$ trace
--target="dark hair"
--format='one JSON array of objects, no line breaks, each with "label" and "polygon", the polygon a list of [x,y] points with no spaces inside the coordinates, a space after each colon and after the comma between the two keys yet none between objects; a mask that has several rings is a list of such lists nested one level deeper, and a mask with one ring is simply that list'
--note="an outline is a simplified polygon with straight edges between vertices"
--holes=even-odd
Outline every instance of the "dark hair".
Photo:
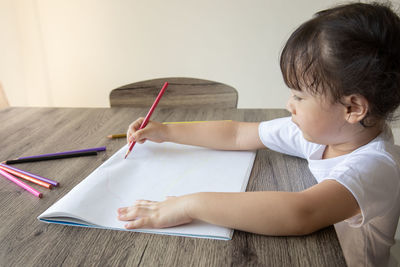
[{"label": "dark hair", "polygon": [[388,4],[373,3],[369,4],[361,3],[354,3],[339,6],[319,12],[311,19],[303,24],[291,34],[281,54],[280,65],[284,80],[287,86],[295,90],[306,90],[313,94],[321,94],[330,96],[333,102],[340,102],[342,97],[354,94],[362,95],[367,99],[369,106],[367,117],[390,119],[400,102],[400,18],[393,12]]}]

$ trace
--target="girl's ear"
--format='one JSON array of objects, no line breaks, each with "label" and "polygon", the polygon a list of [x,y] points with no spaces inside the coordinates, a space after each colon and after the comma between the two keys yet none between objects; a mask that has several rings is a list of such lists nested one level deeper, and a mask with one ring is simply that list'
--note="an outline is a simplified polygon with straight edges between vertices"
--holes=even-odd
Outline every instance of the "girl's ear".
[{"label": "girl's ear", "polygon": [[358,123],[365,118],[368,112],[368,108],[369,108],[367,99],[366,98],[362,96],[357,94],[354,94],[349,96],[345,96],[342,100],[342,102],[347,109],[346,112],[346,119],[350,124]]}]

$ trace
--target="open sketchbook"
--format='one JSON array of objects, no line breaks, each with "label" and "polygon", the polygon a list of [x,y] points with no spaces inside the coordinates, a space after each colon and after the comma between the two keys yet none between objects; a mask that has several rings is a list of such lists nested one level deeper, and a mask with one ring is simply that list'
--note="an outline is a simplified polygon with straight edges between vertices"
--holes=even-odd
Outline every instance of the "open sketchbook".
[{"label": "open sketchbook", "polygon": [[[157,144],[148,141],[143,144],[136,144],[128,158],[124,160],[125,152],[129,149],[127,145],[123,147],[62,198],[55,203],[39,216],[38,219],[45,222],[77,226],[124,230],[125,222],[117,220],[117,208],[133,205],[135,200],[142,199],[157,201],[162,201],[168,196],[177,196],[197,192],[238,192],[245,191],[254,161],[255,151],[221,151],[191,146],[168,143]],[[132,231],[220,239],[230,240],[234,230],[198,221],[189,224],[170,228],[130,230]]]}]

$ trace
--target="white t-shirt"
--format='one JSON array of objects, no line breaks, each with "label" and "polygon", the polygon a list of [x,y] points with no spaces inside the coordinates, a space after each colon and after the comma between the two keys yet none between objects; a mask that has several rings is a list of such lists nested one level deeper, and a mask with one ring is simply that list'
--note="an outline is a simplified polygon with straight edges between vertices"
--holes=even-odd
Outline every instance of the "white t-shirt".
[{"label": "white t-shirt", "polygon": [[288,117],[262,122],[259,127],[259,136],[264,145],[272,150],[306,159],[311,172],[319,183],[327,179],[335,180],[344,186],[353,194],[359,205],[362,213],[334,225],[348,266],[386,266],[389,258],[390,248],[394,243],[394,236],[398,221],[400,209],[400,148],[394,145],[392,132],[388,127],[377,137],[367,144],[346,155],[328,159],[322,159],[325,146],[307,141],[298,127]]}]

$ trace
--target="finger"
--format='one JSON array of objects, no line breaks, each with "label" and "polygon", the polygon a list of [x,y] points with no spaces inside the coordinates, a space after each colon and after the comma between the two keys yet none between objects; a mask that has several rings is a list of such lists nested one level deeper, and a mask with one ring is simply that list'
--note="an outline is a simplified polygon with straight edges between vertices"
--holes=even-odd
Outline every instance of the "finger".
[{"label": "finger", "polygon": [[128,209],[123,212],[120,212],[118,215],[118,219],[124,221],[134,220],[140,216],[137,215],[139,211],[139,208],[136,208],[136,207],[132,209]]},{"label": "finger", "polygon": [[132,125],[132,124],[128,127],[127,134],[127,143],[129,143],[133,141],[134,141],[133,138],[133,130],[131,129]]},{"label": "finger", "polygon": [[131,132],[128,130],[127,133],[127,143],[130,143],[134,141],[134,138]]},{"label": "finger", "polygon": [[144,205],[148,205],[156,202],[154,201],[147,200],[139,199],[141,200],[137,200],[132,204],[135,206]]},{"label": "finger", "polygon": [[131,129],[133,129],[135,131],[139,129],[140,129],[141,124],[143,123],[144,119],[145,118],[141,117],[139,118],[135,121],[133,123]]},{"label": "finger", "polygon": [[121,207],[123,208],[119,208],[117,211],[119,215],[126,214],[127,210],[127,207]]},{"label": "finger", "polygon": [[117,209],[118,217],[123,216],[127,216],[131,210],[129,208],[131,207],[124,207]]},{"label": "finger", "polygon": [[147,139],[146,137],[147,131],[144,127],[143,129],[138,130],[134,133],[133,134],[133,139],[137,141],[136,142],[141,144],[145,142]]},{"label": "finger", "polygon": [[125,224],[125,228],[128,229],[147,228],[151,228],[150,223],[150,219],[147,217],[143,217],[134,221],[128,222],[129,223]]},{"label": "finger", "polygon": [[131,123],[128,127],[127,134],[127,142],[134,141],[130,139],[130,136],[137,131],[140,127],[144,119],[142,116],[135,121]]},{"label": "finger", "polygon": [[119,214],[118,217],[119,220],[129,221],[130,220],[134,220],[140,217],[143,217],[151,215],[154,209],[154,207],[150,204],[144,204],[142,205],[136,205],[128,208],[126,212],[122,213]]}]

